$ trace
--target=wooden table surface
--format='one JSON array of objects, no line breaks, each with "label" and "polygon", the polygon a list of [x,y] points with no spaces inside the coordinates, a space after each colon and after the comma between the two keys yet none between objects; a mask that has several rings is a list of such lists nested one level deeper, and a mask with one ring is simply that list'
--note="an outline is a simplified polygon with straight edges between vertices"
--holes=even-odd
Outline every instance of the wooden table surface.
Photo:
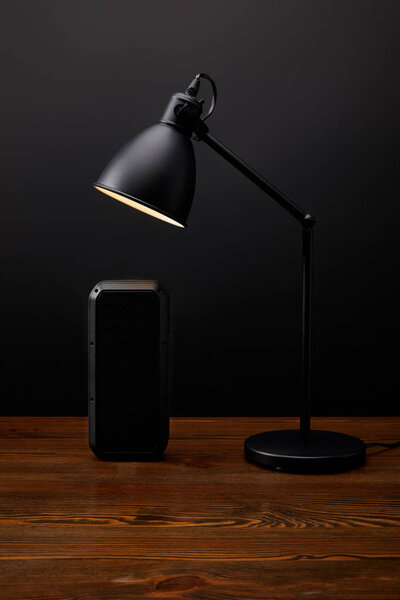
[{"label": "wooden table surface", "polygon": [[[156,463],[103,463],[92,454],[87,444],[87,418],[11,417],[0,419],[0,599],[9,600],[181,599],[291,599],[296,598],[386,600],[400,599],[400,448],[387,451],[369,448],[366,466],[356,471],[333,475],[293,475],[261,469],[244,461],[242,448],[246,436],[263,430],[296,427],[296,420],[275,418],[174,418],[171,423],[171,438],[164,461]],[[358,435],[366,441],[394,441],[400,438],[400,418],[369,418],[314,418],[313,427]]]}]

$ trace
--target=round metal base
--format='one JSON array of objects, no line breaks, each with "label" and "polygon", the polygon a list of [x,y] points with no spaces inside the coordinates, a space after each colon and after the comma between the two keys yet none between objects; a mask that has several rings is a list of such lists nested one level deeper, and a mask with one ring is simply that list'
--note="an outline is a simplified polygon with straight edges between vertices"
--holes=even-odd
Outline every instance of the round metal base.
[{"label": "round metal base", "polygon": [[300,435],[298,430],[283,430],[260,433],[249,437],[245,442],[245,456],[248,461],[267,468],[293,473],[328,473],[341,472],[357,468],[364,464],[366,456],[366,448],[363,441],[355,437],[345,434],[327,431],[311,430],[308,442],[300,442]]}]

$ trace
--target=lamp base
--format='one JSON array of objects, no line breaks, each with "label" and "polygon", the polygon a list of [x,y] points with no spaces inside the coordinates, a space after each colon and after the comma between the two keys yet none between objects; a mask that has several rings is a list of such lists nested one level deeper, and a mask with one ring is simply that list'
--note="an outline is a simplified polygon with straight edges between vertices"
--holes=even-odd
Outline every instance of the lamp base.
[{"label": "lamp base", "polygon": [[245,442],[245,457],[248,461],[263,467],[291,473],[332,473],[346,471],[360,467],[364,464],[366,456],[366,448],[363,441],[355,437],[346,434],[327,431],[311,430],[308,441],[304,442],[300,441],[300,430],[282,430],[260,433],[247,438]]}]

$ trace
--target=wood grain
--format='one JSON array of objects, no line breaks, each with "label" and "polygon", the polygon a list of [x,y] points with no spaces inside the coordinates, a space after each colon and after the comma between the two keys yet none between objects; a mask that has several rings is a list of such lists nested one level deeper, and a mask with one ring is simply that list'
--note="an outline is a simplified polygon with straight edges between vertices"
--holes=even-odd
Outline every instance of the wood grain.
[{"label": "wood grain", "polygon": [[[214,418],[172,419],[171,438],[164,461],[157,463],[103,463],[92,454],[87,443],[87,420],[83,418],[0,418],[0,598],[7,600],[91,600],[136,598],[203,599],[290,599],[297,598],[395,600],[400,598],[400,448],[387,451],[377,448],[369,449],[367,464],[357,471],[332,475],[292,475],[259,469],[243,460],[243,441],[248,435],[265,430],[296,427],[296,419]],[[315,418],[314,427],[358,435],[367,442],[400,440],[400,418]]]}]

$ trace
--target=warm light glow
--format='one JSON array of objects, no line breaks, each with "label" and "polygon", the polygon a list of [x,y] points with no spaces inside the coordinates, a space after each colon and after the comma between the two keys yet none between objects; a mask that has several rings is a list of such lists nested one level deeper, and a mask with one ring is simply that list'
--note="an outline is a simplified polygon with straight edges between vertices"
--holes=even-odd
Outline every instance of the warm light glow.
[{"label": "warm light glow", "polygon": [[97,190],[125,204],[149,215],[164,221],[170,224],[183,228],[185,226],[180,223],[163,214],[136,201],[102,187],[94,186]]}]

